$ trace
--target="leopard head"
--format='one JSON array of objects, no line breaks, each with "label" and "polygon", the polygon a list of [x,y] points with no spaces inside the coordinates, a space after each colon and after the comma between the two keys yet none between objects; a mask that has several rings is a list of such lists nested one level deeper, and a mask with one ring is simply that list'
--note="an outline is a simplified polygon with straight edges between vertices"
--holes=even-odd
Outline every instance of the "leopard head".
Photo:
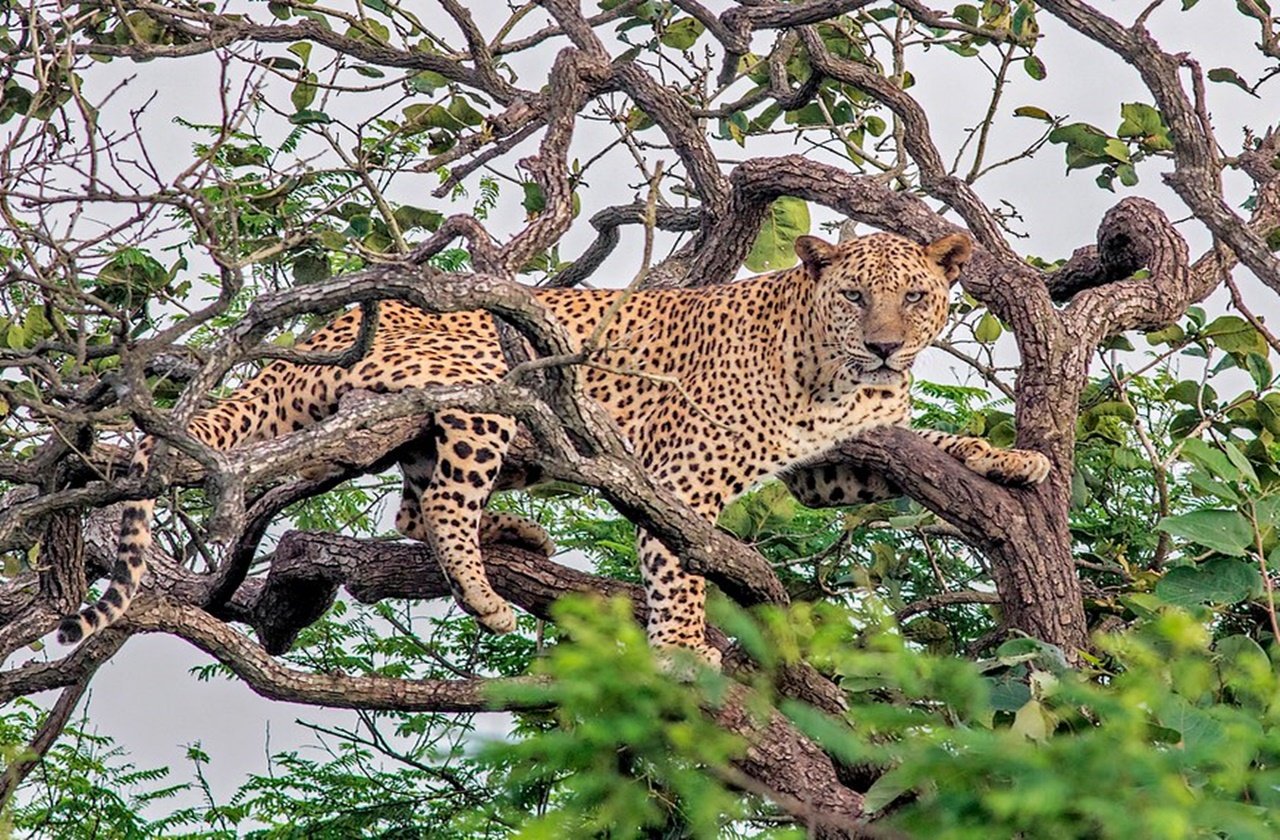
[{"label": "leopard head", "polygon": [[924,246],[893,234],[875,233],[834,246],[810,235],[798,238],[794,246],[806,270],[814,280],[813,324],[822,356],[836,359],[858,382],[886,382],[902,377],[917,357],[941,332],[948,314],[949,291],[972,254],[972,242],[966,234],[948,234]]}]

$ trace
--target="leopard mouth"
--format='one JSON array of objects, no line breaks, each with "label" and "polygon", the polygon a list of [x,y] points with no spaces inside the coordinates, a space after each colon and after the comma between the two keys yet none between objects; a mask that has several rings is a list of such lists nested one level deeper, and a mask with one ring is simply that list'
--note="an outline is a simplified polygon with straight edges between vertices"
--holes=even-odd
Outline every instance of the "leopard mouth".
[{"label": "leopard mouth", "polygon": [[863,352],[846,351],[844,362],[845,368],[860,380],[873,380],[877,383],[889,381],[902,376],[910,365],[910,360],[901,359],[897,353],[891,355],[886,359]]},{"label": "leopard mouth", "polygon": [[891,357],[887,359],[858,359],[853,362],[862,375],[878,374],[900,374],[904,371],[906,366],[899,363],[896,358]]},{"label": "leopard mouth", "polygon": [[864,370],[860,378],[862,382],[870,384],[888,384],[897,382],[902,379],[904,371],[886,365],[882,365],[878,367],[870,370]]}]

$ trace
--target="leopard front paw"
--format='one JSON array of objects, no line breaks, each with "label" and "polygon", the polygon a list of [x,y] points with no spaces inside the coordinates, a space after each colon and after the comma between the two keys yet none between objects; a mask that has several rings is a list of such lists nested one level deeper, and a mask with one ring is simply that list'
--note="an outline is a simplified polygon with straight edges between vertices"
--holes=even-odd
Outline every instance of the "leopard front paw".
[{"label": "leopard front paw", "polygon": [[513,632],[517,627],[517,618],[513,609],[507,601],[490,589],[486,591],[467,591],[455,586],[454,590],[455,600],[463,611],[474,617],[482,630],[497,635],[501,635]]},{"label": "leopard front paw", "polygon": [[475,613],[475,617],[481,628],[495,635],[509,634],[517,629],[517,617],[511,606],[504,601],[500,601],[496,608],[489,612],[481,613]]},{"label": "leopard front paw", "polygon": [[654,651],[660,670],[676,682],[689,683],[694,680],[700,667],[719,672],[722,666],[722,655],[720,650],[706,643],[702,643],[696,646],[661,644],[654,644]]},{"label": "leopard front paw", "polygon": [[1039,452],[1016,449],[990,449],[965,460],[967,467],[993,481],[1007,486],[1018,487],[1031,487],[1043,482],[1051,470],[1050,460]]}]

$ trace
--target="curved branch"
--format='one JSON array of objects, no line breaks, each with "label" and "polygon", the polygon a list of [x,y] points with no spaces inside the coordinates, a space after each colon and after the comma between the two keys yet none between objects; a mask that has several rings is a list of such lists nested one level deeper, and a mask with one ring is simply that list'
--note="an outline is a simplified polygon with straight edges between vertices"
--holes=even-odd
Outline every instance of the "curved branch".
[{"label": "curved branch", "polygon": [[547,129],[537,156],[521,160],[521,165],[532,174],[542,193],[544,206],[527,226],[499,251],[501,274],[514,274],[537,254],[553,245],[568,228],[573,218],[573,185],[570,178],[567,155],[578,113],[597,86],[609,77],[610,65],[597,56],[567,47],[557,57],[551,71],[552,86],[548,95]]},{"label": "curved branch", "polygon": [[948,174],[940,154],[933,142],[927,116],[917,101],[898,86],[866,65],[835,56],[828,50],[815,30],[807,26],[800,30],[802,39],[816,69],[827,76],[857,87],[888,107],[902,123],[904,146],[919,167],[921,186],[931,195],[955,208],[979,242],[997,259],[1003,262],[1016,262],[1018,257],[1005,239],[994,216],[963,179]]},{"label": "curved branch", "polygon": [[[847,464],[876,473],[959,529],[964,538],[989,558],[1006,625],[1061,646],[1068,659],[1075,660],[1078,652],[1089,646],[1080,585],[1073,563],[1059,488],[1067,482],[1060,476],[1034,490],[1015,490],[992,483],[902,426],[878,428],[836,446],[830,453],[808,461],[802,466],[808,469]],[[1052,609],[1045,608],[1045,598],[1051,599]],[[1065,383],[1074,389],[1078,382]]]},{"label": "curved branch", "polygon": [[493,694],[506,688],[536,684],[543,680],[538,677],[497,678],[465,680],[404,680],[385,677],[311,673],[287,667],[274,660],[266,650],[241,633],[195,607],[155,600],[130,610],[126,619],[128,626],[138,632],[166,632],[184,639],[225,665],[259,695],[271,699],[336,708],[378,709],[404,711],[469,712],[539,708],[514,700],[495,701]]},{"label": "curved branch", "polygon": [[244,17],[211,12],[178,11],[164,4],[144,1],[132,3],[133,8],[145,12],[164,26],[180,28],[188,39],[185,43],[169,44],[137,43],[120,45],[97,43],[78,45],[74,48],[77,53],[99,56],[125,57],[141,60],[160,58],[178,58],[203,54],[241,42],[264,43],[282,43],[310,41],[369,64],[418,71],[432,71],[450,80],[483,90],[504,106],[531,93],[514,88],[489,67],[481,67],[477,55],[467,57],[478,66],[470,69],[460,61],[422,50],[400,50],[371,38],[359,39],[339,33],[321,21],[306,19],[287,24],[261,24]]},{"label": "curved branch", "polygon": [[[546,284],[550,287],[565,288],[573,287],[584,281],[593,274],[614,249],[620,241],[619,227],[628,224],[645,224],[646,204],[642,202],[635,202],[629,205],[621,205],[603,209],[592,216],[589,222],[597,232],[597,237],[581,256],[568,267],[557,274]],[[686,232],[699,229],[701,222],[701,210],[664,207],[656,207],[654,226],[661,230]]]},{"label": "curved branch", "polygon": [[1198,66],[1184,55],[1175,55],[1164,52],[1141,23],[1126,28],[1094,7],[1077,0],[1047,0],[1041,5],[1073,29],[1115,53],[1136,68],[1152,95],[1170,131],[1176,168],[1164,178],[1209,230],[1233,251],[1236,258],[1272,289],[1280,292],[1280,263],[1268,248],[1264,237],[1231,210],[1223,198],[1221,171],[1208,114],[1187,95],[1179,76],[1181,68],[1190,68],[1194,85],[1202,85]]}]

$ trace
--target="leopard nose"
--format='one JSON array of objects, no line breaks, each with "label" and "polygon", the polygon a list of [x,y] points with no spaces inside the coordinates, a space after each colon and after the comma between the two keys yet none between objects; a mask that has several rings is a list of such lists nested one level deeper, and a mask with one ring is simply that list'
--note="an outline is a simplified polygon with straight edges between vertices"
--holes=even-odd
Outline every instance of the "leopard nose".
[{"label": "leopard nose", "polygon": [[865,342],[866,348],[881,359],[886,360],[894,353],[903,346],[903,342]]}]

